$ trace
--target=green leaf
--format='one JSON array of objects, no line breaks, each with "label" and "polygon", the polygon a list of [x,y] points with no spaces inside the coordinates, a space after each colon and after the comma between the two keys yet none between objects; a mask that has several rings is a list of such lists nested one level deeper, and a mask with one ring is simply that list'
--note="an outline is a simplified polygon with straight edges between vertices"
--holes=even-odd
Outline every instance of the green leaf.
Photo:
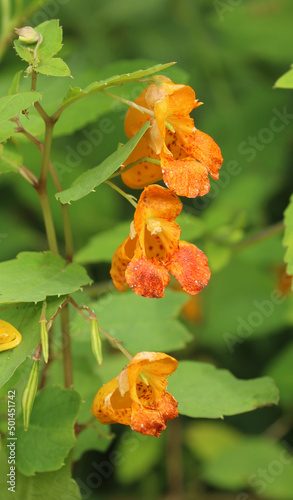
[{"label": "green leaf", "polygon": [[74,263],[67,265],[64,259],[49,252],[40,253],[36,252],[23,252],[18,255],[16,259],[0,263],[0,273],[1,277],[0,292],[0,303],[27,302],[38,302],[44,300],[47,296],[62,295],[74,292],[83,286],[92,282],[87,275],[85,269]]},{"label": "green leaf", "polygon": [[66,63],[60,58],[52,58],[40,64],[37,68],[37,72],[40,73],[44,74],[48,76],[56,76],[63,77],[70,76],[71,74],[70,70]]},{"label": "green leaf", "polygon": [[[1,311],[1,319],[9,322],[22,334],[22,341],[17,347],[11,350],[4,351],[0,353],[0,363],[1,367],[0,376],[0,387],[9,380],[19,366],[23,377],[28,377],[30,366],[21,365],[27,357],[32,356],[40,340],[40,328],[39,321],[41,313],[41,304],[30,304],[20,304]],[[48,321],[55,313],[60,305],[64,300],[64,296],[58,299],[55,297],[47,300],[47,305],[46,316]]]},{"label": "green leaf", "polygon": [[[127,292],[123,294],[117,293],[109,294],[97,302],[91,303],[90,307],[94,310],[98,318],[99,325],[115,338],[124,343],[125,348],[134,354],[141,351],[158,351],[169,352],[178,349],[183,349],[192,338],[191,334],[178,319],[179,311],[188,298],[187,294],[172,292],[167,289],[165,297],[159,300],[150,299],[136,295],[132,292]],[[80,338],[82,341],[83,336],[89,336],[89,329],[88,325],[84,325],[84,319],[77,317],[74,323],[76,329],[80,332]]]},{"label": "green leaf", "polygon": [[279,395],[278,390],[273,380],[268,377],[264,377],[250,380],[238,380],[228,370],[216,369],[212,364],[197,362],[183,361],[180,362],[177,370],[170,378],[168,385],[168,391],[176,398],[179,403],[179,413],[195,418],[223,418],[224,415],[233,415],[246,412],[251,411],[259,407],[278,403]]},{"label": "green leaf", "polygon": [[86,451],[93,450],[104,452],[108,449],[112,442],[114,435],[110,433],[110,426],[100,424],[99,422],[95,422],[91,427],[86,428],[79,433],[77,437],[77,443],[75,447],[74,454],[74,459],[75,461],[79,460]]},{"label": "green leaf", "polygon": [[70,460],[67,460],[65,465],[58,470],[53,472],[37,473],[36,475],[27,477],[17,471],[16,476],[16,484],[15,493],[11,492],[7,497],[7,475],[10,471],[6,454],[2,451],[0,454],[1,471],[3,472],[0,477],[0,500],[6,500],[10,497],[16,500],[35,500],[43,498],[47,500],[81,500],[81,497],[79,489],[76,483],[71,477],[70,464]]},{"label": "green leaf", "polygon": [[107,179],[113,173],[119,168],[122,163],[126,160],[148,128],[150,123],[147,121],[137,134],[132,137],[127,143],[107,158],[99,165],[89,170],[81,175],[75,180],[70,188],[56,194],[56,198],[63,204],[78,200],[90,193],[99,185]]},{"label": "green leaf", "polygon": [[[40,62],[46,61],[52,57],[61,50],[62,46],[62,29],[59,25],[59,20],[53,19],[42,23],[34,28],[37,32],[42,34],[43,39],[38,47],[37,52],[37,57]],[[30,64],[34,64],[34,50],[37,43],[28,45],[24,42],[19,40],[15,40],[14,44],[16,51],[21,58]]]},{"label": "green leaf", "polygon": [[285,255],[284,260],[287,265],[287,275],[293,275],[293,194],[290,199],[289,205],[285,211],[284,224],[285,222],[285,230],[283,242],[284,246],[288,247]]},{"label": "green leaf", "polygon": [[284,447],[262,436],[246,436],[245,438],[235,443],[234,447],[224,451],[213,460],[203,466],[203,476],[206,481],[217,487],[224,488],[230,490],[238,490],[246,488],[250,488],[263,498],[279,500],[291,500],[292,496],[292,484],[293,466],[291,453]]},{"label": "green leaf", "polygon": [[293,408],[293,395],[292,391],[293,383],[293,374],[292,370],[293,362],[293,342],[291,342],[279,353],[276,356],[273,360],[270,365],[266,370],[266,374],[274,379],[280,391],[280,405],[284,406],[287,408]]},{"label": "green leaf", "polygon": [[78,87],[70,88],[65,97],[62,104],[63,108],[65,108],[70,104],[82,98],[97,92],[101,92],[102,90],[106,90],[114,86],[121,85],[125,83],[130,83],[134,81],[139,80],[146,77],[163,70],[176,63],[171,63],[163,64],[159,64],[147,69],[143,70],[139,70],[134,72],[121,75],[117,75],[104,80],[98,82],[94,82],[89,85],[83,90]]},{"label": "green leaf", "polygon": [[[11,172],[18,173],[18,168],[16,167],[21,165],[23,160],[21,155],[13,144],[8,144],[3,147],[0,146],[0,174],[7,173]],[[0,132],[1,130],[1,124],[0,125]]]},{"label": "green leaf", "polygon": [[6,121],[1,123],[0,124],[0,143],[4,142],[5,141],[14,134],[16,126],[17,126],[16,123],[14,123],[10,121]]},{"label": "green leaf", "polygon": [[62,49],[62,37],[63,39],[62,27],[59,26],[59,20],[55,19],[51,19],[53,20],[46,21],[35,27],[36,31],[42,34],[43,38],[42,42],[39,47],[37,52],[39,57],[41,61],[46,61],[52,57]]},{"label": "green leaf", "polygon": [[42,98],[42,93],[35,91],[31,91],[29,92],[25,92],[7,96],[0,98],[0,122],[6,121],[15,116],[22,111],[26,109],[30,106],[35,102]]},{"label": "green leaf", "polygon": [[23,72],[24,71],[20,70],[14,76],[10,87],[9,90],[8,94],[10,95],[14,95],[14,94],[18,93],[19,90],[20,78]]},{"label": "green leaf", "polygon": [[21,59],[25,61],[31,66],[34,62],[34,49],[36,44],[26,45],[25,42],[19,40],[15,40],[14,43],[14,47],[17,53],[20,57]]},{"label": "green leaf", "polygon": [[111,262],[114,252],[126,237],[129,233],[131,220],[119,224],[114,227],[91,238],[87,245],[86,245],[79,251],[75,254],[75,261],[79,263],[85,264],[99,262]]},{"label": "green leaf", "polygon": [[17,459],[17,467],[24,475],[31,475],[37,472],[44,472],[57,470],[64,464],[64,460],[68,453],[75,443],[74,425],[81,406],[81,399],[78,393],[72,389],[65,389],[55,386],[51,386],[42,390],[36,397],[30,419],[30,424],[28,430],[24,432],[21,417],[18,422]]},{"label": "green leaf", "polygon": [[[279,277],[273,266],[278,266],[278,252],[272,255],[265,255],[271,248],[269,238],[261,246],[263,250],[263,259],[258,261],[256,256],[252,260],[253,248],[244,248],[239,252],[235,253],[228,266],[216,273],[212,273],[210,284],[206,288],[200,295],[203,303],[203,315],[205,320],[197,334],[205,345],[213,345],[231,354],[245,342],[252,341],[279,332],[281,327],[288,322],[286,315],[288,304],[288,299],[279,288]],[[267,261],[277,256],[277,262]],[[209,258],[208,248],[203,249]],[[256,243],[250,247],[257,247]],[[230,305],[223,308],[223,304]]]},{"label": "green leaf", "polygon": [[[97,363],[91,351],[90,340],[90,326],[86,321],[86,328],[85,333],[90,342],[85,345],[76,342],[72,345],[73,359],[73,369],[75,382],[74,386],[76,390],[82,397],[82,404],[79,416],[79,423],[83,423],[87,422],[91,416],[90,410],[96,393],[102,384],[100,373]],[[63,380],[63,360],[58,358],[52,362],[48,376],[48,383],[53,385],[60,384],[60,381]],[[71,333],[72,340],[76,336],[77,331],[73,326]]]},{"label": "green leaf", "polygon": [[275,82],[274,87],[275,88],[281,88],[292,89],[293,87],[293,65],[292,65],[290,70],[283,75]]}]

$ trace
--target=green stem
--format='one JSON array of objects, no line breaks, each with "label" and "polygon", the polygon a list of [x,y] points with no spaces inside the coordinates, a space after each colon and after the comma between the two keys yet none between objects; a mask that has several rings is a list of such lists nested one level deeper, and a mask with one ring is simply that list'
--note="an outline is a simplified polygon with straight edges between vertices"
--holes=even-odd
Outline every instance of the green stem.
[{"label": "green stem", "polygon": [[152,117],[155,117],[155,113],[152,110],[136,104],[135,102],[128,100],[117,95],[111,93],[107,91],[103,90],[102,92],[106,95],[127,105],[139,111],[144,114],[146,114]]},{"label": "green stem", "polygon": [[[73,258],[73,242],[71,226],[69,214],[69,208],[67,204],[61,204],[62,215],[64,232],[66,259],[69,262],[71,262]],[[23,128],[19,120],[16,120],[18,127],[17,132],[21,133],[27,137],[32,143],[34,143],[42,154],[44,150],[44,146],[42,142]],[[57,191],[61,192],[63,189],[53,165],[50,160],[48,168]]]},{"label": "green stem", "polygon": [[[91,319],[96,319],[94,320],[98,321],[98,319],[94,311],[87,306],[78,306],[78,305],[70,296],[69,301],[78,312],[86,321],[91,322]],[[133,356],[122,346],[120,342],[109,334],[99,326],[99,331],[101,331],[126,357],[130,360],[132,360]],[[84,312],[82,311],[84,310],[88,312],[90,317],[88,318]]]},{"label": "green stem", "polygon": [[[69,213],[69,209],[68,204],[62,204],[61,202],[61,207],[63,223],[65,245],[66,259],[68,262],[72,262],[74,250],[73,247],[73,240]],[[49,163],[49,170],[55,186],[57,191],[61,192],[63,189],[56,172],[53,165],[51,161]]]},{"label": "green stem", "polygon": [[19,165],[15,163],[6,157],[5,156],[1,156],[2,159],[9,164],[14,167],[18,169],[19,174],[30,184],[34,187],[36,188],[38,184],[38,180],[34,174],[28,169],[23,165]]},{"label": "green stem", "polygon": [[48,243],[50,251],[56,255],[59,255],[59,253],[55,229],[48,197],[47,191],[42,189],[41,190],[38,186],[37,190],[42,210],[45,226]]},{"label": "green stem", "polygon": [[126,193],[117,186],[111,182],[107,180],[108,181],[103,181],[107,184],[113,189],[115,190],[130,202],[134,207],[135,208],[137,208],[137,203],[133,200],[136,199],[133,195],[130,195]]},{"label": "green stem", "polygon": [[[138,105],[134,102],[123,98],[114,94],[110,93],[107,91],[103,90],[102,92],[106,95],[115,99],[139,111],[143,114],[146,114],[150,116],[155,118],[155,113],[151,109]],[[174,128],[171,124],[166,121],[165,120],[165,125],[167,129],[171,131],[172,133],[176,133]]]},{"label": "green stem", "polygon": [[23,5],[23,0],[16,0],[15,13],[17,17],[19,17],[22,11]]},{"label": "green stem", "polygon": [[101,331],[113,344],[116,347],[131,361],[133,358],[133,357],[121,344],[118,340],[114,338],[103,329],[99,326],[99,331]]},{"label": "green stem", "polygon": [[71,344],[70,333],[69,328],[70,324],[69,317],[69,308],[67,303],[66,306],[62,309],[61,314],[61,320],[62,340],[63,362],[64,377],[65,387],[69,388],[73,386],[73,369],[72,365]]},{"label": "green stem", "polygon": [[7,31],[9,24],[11,13],[11,7],[10,0],[1,0],[1,15],[2,19],[1,24],[1,31],[3,34]]},{"label": "green stem", "polygon": [[39,181],[40,186],[46,186],[50,159],[50,154],[51,150],[52,140],[54,124],[46,122],[46,126],[45,137],[43,154],[42,158],[41,171]]}]

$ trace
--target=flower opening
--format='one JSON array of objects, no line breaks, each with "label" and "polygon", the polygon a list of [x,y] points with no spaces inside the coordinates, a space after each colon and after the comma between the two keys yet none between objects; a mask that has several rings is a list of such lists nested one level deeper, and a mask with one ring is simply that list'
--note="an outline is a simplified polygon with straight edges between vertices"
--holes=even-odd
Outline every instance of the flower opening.
[{"label": "flower opening", "polygon": [[140,162],[124,173],[122,168],[122,178],[125,184],[133,188],[139,189],[162,178],[167,186],[179,196],[193,197],[206,195],[210,189],[208,174],[215,179],[219,179],[219,170],[223,161],[220,149],[211,137],[195,128],[193,119],[189,115],[192,110],[200,105],[192,88],[188,86],[176,84],[166,77],[157,76],[154,83],[150,84],[136,99],[135,103],[154,112],[154,118],[142,113],[133,107],[129,108],[125,118],[125,131],[128,139],[135,135],[146,121],[150,121],[151,127],[142,138],[125,163],[124,167],[145,157],[161,160],[161,166],[146,161]]},{"label": "flower opening", "polygon": [[101,424],[118,423],[130,425],[133,430],[145,435],[152,435],[158,437],[166,427],[166,422],[178,416],[177,401],[166,391],[168,382],[166,376],[170,375],[177,369],[178,361],[165,353],[147,352],[142,352],[135,355],[128,365],[121,371],[119,375],[103,386],[96,395],[91,410]]},{"label": "flower opening", "polygon": [[175,277],[185,291],[193,295],[199,293],[208,283],[210,276],[210,272],[205,254],[194,245],[184,241],[180,241],[180,227],[175,221],[182,208],[182,204],[179,198],[169,190],[158,185],[151,185],[145,188],[139,199],[130,234],[116,250],[112,259],[111,274],[114,284],[118,290],[124,291],[129,287],[138,295],[151,298],[159,298],[164,296],[164,291],[170,280],[169,272]]}]

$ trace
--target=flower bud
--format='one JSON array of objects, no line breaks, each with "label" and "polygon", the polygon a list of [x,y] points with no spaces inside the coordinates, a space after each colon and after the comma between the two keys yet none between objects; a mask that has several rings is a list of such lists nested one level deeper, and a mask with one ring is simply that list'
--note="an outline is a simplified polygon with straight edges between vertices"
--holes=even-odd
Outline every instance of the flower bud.
[{"label": "flower bud", "polygon": [[28,44],[32,44],[38,41],[40,34],[33,28],[29,26],[24,26],[26,27],[20,28],[21,29],[15,28],[15,33],[19,36],[19,40]]},{"label": "flower bud", "polygon": [[29,424],[30,417],[38,386],[38,367],[39,361],[34,361],[31,370],[28,381],[25,387],[22,397],[23,419],[24,430],[27,431]]},{"label": "flower bud", "polygon": [[101,341],[98,329],[98,324],[96,319],[91,319],[91,339],[92,351],[97,360],[98,364],[101,365],[102,363],[102,350]]}]

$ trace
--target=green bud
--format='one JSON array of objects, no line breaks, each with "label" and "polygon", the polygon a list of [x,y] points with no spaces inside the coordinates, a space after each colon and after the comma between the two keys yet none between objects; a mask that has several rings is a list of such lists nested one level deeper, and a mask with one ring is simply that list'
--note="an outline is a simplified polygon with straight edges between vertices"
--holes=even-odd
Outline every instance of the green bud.
[{"label": "green bud", "polygon": [[38,386],[38,367],[39,361],[34,361],[31,370],[28,381],[25,387],[22,397],[23,419],[24,430],[27,431],[29,424],[30,417]]},{"label": "green bud", "polygon": [[42,352],[45,363],[48,363],[49,353],[49,342],[48,333],[46,325],[46,321],[42,321],[40,322],[41,326],[41,338]]},{"label": "green bud", "polygon": [[96,319],[91,319],[91,341],[92,349],[93,353],[96,358],[99,365],[103,364],[102,363],[102,348],[101,341],[98,329],[98,324]]},{"label": "green bud", "polygon": [[33,28],[29,26],[24,26],[26,27],[20,28],[21,29],[15,28],[15,33],[19,36],[19,40],[28,44],[32,44],[38,41],[39,39],[40,34]]}]

